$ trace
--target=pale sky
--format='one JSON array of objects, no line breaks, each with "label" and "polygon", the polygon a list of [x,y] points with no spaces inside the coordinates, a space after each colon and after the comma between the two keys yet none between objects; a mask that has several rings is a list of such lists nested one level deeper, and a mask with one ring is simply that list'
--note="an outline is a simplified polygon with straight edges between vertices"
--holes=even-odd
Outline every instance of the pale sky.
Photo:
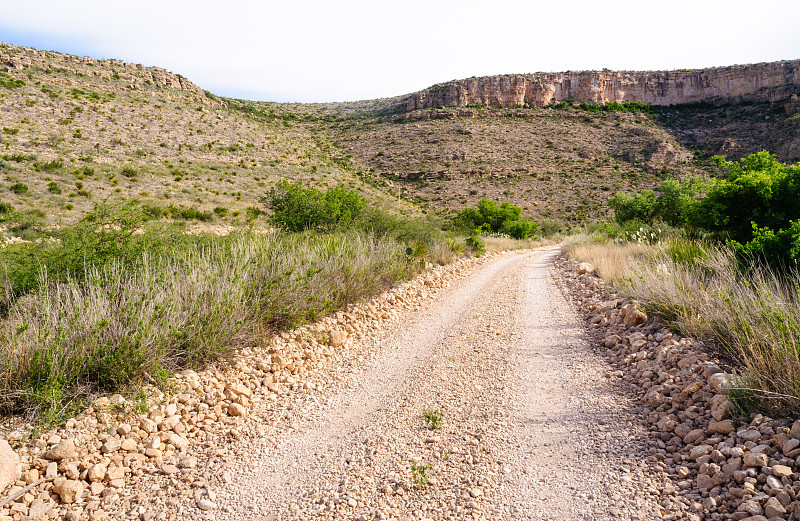
[{"label": "pale sky", "polygon": [[800,0],[760,1],[675,0],[671,1],[472,1],[407,0],[402,2],[346,0],[287,0],[283,2],[231,0],[226,2],[151,0],[120,2],[105,0],[0,0],[0,41],[98,58],[115,58],[151,66],[159,66],[180,74],[215,94],[256,100],[317,102],[371,99],[406,94],[446,80],[496,74],[599,69],[650,70],[696,68],[800,58]]}]

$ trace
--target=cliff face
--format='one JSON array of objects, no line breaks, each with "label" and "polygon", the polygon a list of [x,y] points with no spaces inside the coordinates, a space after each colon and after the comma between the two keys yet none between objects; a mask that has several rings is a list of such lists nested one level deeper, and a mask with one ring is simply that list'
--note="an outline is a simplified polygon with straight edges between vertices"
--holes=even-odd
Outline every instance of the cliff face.
[{"label": "cliff face", "polygon": [[546,106],[552,102],[568,99],[598,104],[633,101],[657,105],[668,105],[720,100],[781,102],[800,92],[800,60],[786,61],[685,71],[630,72],[620,71],[545,73],[484,77],[453,81],[437,85],[406,97],[395,107],[399,112],[439,106],[483,105],[493,107],[512,107],[516,105]]},{"label": "cliff face", "polygon": [[135,89],[140,85],[147,82],[159,88],[171,88],[199,93],[203,90],[187,79],[164,69],[156,67],[145,67],[141,65],[115,60],[97,60],[93,58],[76,56],[49,51],[43,51],[4,43],[0,49],[0,71],[21,70],[32,67],[47,69],[56,66],[61,69],[76,75],[83,74],[102,78],[119,80],[128,84],[130,88]]}]

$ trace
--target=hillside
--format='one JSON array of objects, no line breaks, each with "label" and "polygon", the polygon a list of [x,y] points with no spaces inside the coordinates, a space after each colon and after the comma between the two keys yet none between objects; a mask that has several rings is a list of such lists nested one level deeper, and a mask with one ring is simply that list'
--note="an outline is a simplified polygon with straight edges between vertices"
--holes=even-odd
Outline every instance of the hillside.
[{"label": "hillside", "polygon": [[355,168],[323,134],[312,130],[287,108],[265,112],[254,111],[248,102],[219,98],[199,88],[186,79],[165,70],[112,60],[99,60],[0,44],[0,185],[0,200],[33,215],[45,214],[51,222],[73,222],[99,202],[136,199],[153,207],[195,209],[206,216],[216,208],[215,221],[244,222],[246,207],[260,207],[259,199],[275,180],[285,178],[308,180],[321,185],[347,183],[378,199],[382,195],[356,178]]},{"label": "hillside", "polygon": [[[796,61],[695,71],[622,73],[608,71],[476,78],[439,84],[417,93],[388,99],[326,104],[281,104],[228,99],[209,94],[185,78],[161,69],[110,60],[98,60],[2,44],[0,87],[0,200],[33,215],[46,215],[51,222],[73,222],[99,202],[132,199],[176,216],[199,216],[230,224],[245,222],[248,207],[260,207],[259,199],[277,179],[296,179],[320,185],[346,183],[384,204],[400,205],[400,212],[432,211],[446,214],[487,197],[520,205],[527,217],[571,222],[607,218],[606,199],[616,191],[631,191],[656,185],[662,178],[706,175],[708,155],[722,154],[732,159],[766,148],[785,161],[800,161],[800,120]],[[532,97],[538,89],[553,93],[548,104]],[[602,110],[596,102],[621,101],[618,110]],[[623,105],[632,99],[658,104]],[[664,105],[682,99],[692,104]]]}]

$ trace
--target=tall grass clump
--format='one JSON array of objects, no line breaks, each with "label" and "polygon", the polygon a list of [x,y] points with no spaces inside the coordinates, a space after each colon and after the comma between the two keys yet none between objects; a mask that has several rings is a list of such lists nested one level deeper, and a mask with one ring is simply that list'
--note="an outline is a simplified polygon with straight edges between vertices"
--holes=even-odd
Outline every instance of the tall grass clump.
[{"label": "tall grass clump", "polygon": [[[278,233],[263,235],[240,233],[174,256],[154,256],[146,252],[134,260],[117,259],[98,266],[87,266],[83,275],[51,281],[45,268],[40,272],[37,286],[11,302],[0,325],[0,402],[5,410],[21,411],[50,420],[96,393],[123,390],[143,380],[161,379],[170,371],[186,367],[196,367],[232,348],[237,338],[248,336],[256,324],[287,328],[313,319],[365,296],[377,293],[392,283],[407,277],[415,267],[397,242],[356,233],[323,236]],[[129,269],[128,262],[135,262],[135,269]]]},{"label": "tall grass clump", "polygon": [[800,412],[800,279],[795,271],[776,273],[764,262],[745,266],[732,248],[695,244],[657,248],[645,261],[631,265],[630,275],[624,279],[623,286],[628,294],[646,304],[649,309],[666,317],[683,333],[710,342],[719,348],[721,354],[740,369],[739,388],[760,411],[783,415]]},{"label": "tall grass clump", "polygon": [[639,242],[613,242],[606,236],[598,234],[577,234],[569,238],[565,243],[563,248],[566,253],[580,262],[587,262],[593,265],[598,276],[612,283],[616,283],[628,276],[631,265],[643,257],[647,246]]}]

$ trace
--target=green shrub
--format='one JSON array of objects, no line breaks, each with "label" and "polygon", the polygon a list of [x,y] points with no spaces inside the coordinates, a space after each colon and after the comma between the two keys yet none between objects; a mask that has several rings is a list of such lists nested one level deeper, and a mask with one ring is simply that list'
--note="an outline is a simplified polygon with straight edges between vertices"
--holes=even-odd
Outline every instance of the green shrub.
[{"label": "green shrub", "polygon": [[171,205],[164,211],[174,219],[193,220],[207,221],[212,219],[214,214],[210,211],[202,211],[194,207],[189,207],[181,205],[177,206]]},{"label": "green shrub", "polygon": [[[484,198],[474,207],[466,207],[454,220],[454,225],[458,228],[471,231],[476,230],[482,233],[508,233],[507,227],[509,223],[529,222],[520,220],[521,214],[521,208],[504,201],[499,205],[495,202]],[[528,225],[514,224],[514,231],[527,237],[524,233]],[[528,233],[532,232],[535,225],[530,222],[531,228]]]},{"label": "green shrub", "polygon": [[342,186],[330,188],[324,192],[313,188],[304,188],[299,184],[286,181],[281,181],[272,189],[264,200],[267,208],[273,212],[270,218],[270,222],[282,229],[295,232],[307,230],[331,230],[338,226],[343,226],[350,223],[361,214],[366,205],[365,200],[357,193]]},{"label": "green shrub", "polygon": [[128,178],[132,178],[136,177],[138,173],[135,167],[128,165],[121,169],[120,173],[124,176]]},{"label": "green shrub", "polygon": [[620,225],[634,220],[646,224],[651,224],[656,221],[661,221],[671,226],[684,226],[688,224],[689,219],[698,203],[696,198],[706,184],[698,179],[683,181],[672,179],[666,179],[657,187],[656,191],[646,190],[636,194],[630,194],[619,192],[610,198],[608,203],[615,213],[615,219]]},{"label": "green shrub", "polygon": [[18,162],[32,161],[36,159],[36,155],[14,154],[5,154],[1,156],[3,160]]},{"label": "green shrub", "polygon": [[249,206],[245,209],[246,217],[247,222],[255,220],[259,216],[264,214],[264,211],[259,208],[251,206]]},{"label": "green shrub", "polygon": [[220,217],[225,217],[228,213],[228,209],[223,207],[218,206],[213,209],[214,214],[218,215]]},{"label": "green shrub", "polygon": [[616,221],[620,224],[632,221],[637,221],[645,223],[651,223],[655,216],[656,196],[652,190],[647,190],[633,195],[627,193],[619,192],[609,199],[608,204],[614,210]]},{"label": "green shrub", "polygon": [[53,160],[48,162],[44,162],[34,161],[32,165],[33,169],[38,172],[45,171],[51,171],[60,169],[64,166],[63,161],[59,160]]},{"label": "green shrub", "polygon": [[745,243],[753,237],[753,222],[760,228],[765,227],[774,230],[780,230],[789,226],[790,221],[800,219],[800,164],[789,165],[778,162],[774,156],[767,152],[759,152],[742,159],[738,162],[726,163],[729,170],[728,179],[714,183],[710,188],[706,197],[700,201],[692,215],[691,223],[699,227],[715,232],[723,232],[738,242]]},{"label": "green shrub", "polygon": [[788,228],[776,231],[766,227],[760,228],[753,223],[753,238],[745,244],[734,243],[738,252],[750,258],[762,259],[780,270],[790,266],[796,267],[800,261],[800,220],[790,221]]},{"label": "green shrub", "polygon": [[518,220],[516,221],[507,221],[504,225],[504,229],[509,236],[516,239],[526,239],[538,230],[538,226],[534,222],[525,220]]},{"label": "green shrub", "polygon": [[469,249],[478,257],[482,256],[486,252],[485,243],[480,237],[476,236],[471,236],[466,238],[465,242]]},{"label": "green shrub", "polygon": [[28,186],[25,184],[20,182],[16,182],[18,183],[15,183],[10,186],[10,190],[14,193],[20,195],[29,193],[28,192]]},{"label": "green shrub", "polygon": [[61,194],[62,192],[57,183],[53,181],[52,181],[48,183],[48,185],[47,189],[49,193],[57,194]]},{"label": "green shrub", "polygon": [[25,82],[12,77],[6,74],[0,73],[0,87],[10,89],[19,88],[25,86]]},{"label": "green shrub", "polygon": [[553,219],[546,219],[548,218],[540,220],[539,226],[541,234],[545,237],[550,237],[562,231],[563,227],[562,223]]},{"label": "green shrub", "polygon": [[13,212],[13,207],[11,204],[4,202],[0,202],[0,215],[7,215]]}]

